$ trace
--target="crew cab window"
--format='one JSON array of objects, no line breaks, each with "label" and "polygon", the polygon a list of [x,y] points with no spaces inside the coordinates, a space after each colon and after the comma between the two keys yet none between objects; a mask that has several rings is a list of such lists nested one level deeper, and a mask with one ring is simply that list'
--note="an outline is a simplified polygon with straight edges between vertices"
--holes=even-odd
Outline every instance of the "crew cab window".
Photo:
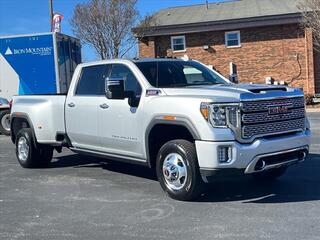
[{"label": "crew cab window", "polygon": [[112,69],[111,71],[110,78],[120,78],[124,79],[124,83],[125,91],[130,91],[134,92],[136,96],[140,96],[142,91],[141,87],[138,81],[130,69],[126,66],[122,64],[114,64],[113,66],[112,64]]},{"label": "crew cab window", "polygon": [[81,75],[78,82],[76,90],[75,95],[105,95],[105,79],[107,78],[110,67],[109,65],[97,65],[93,66],[83,67],[82,70]]}]

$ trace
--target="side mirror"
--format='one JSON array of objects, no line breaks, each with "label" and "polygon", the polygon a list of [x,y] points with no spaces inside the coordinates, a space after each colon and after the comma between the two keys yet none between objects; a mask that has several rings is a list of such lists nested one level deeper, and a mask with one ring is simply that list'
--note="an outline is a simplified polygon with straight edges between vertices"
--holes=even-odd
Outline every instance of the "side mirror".
[{"label": "side mirror", "polygon": [[124,80],[123,78],[108,78],[105,80],[105,84],[106,90],[105,88],[107,98],[110,99],[125,99]]},{"label": "side mirror", "polygon": [[128,91],[126,94],[128,98],[128,104],[132,107],[138,107],[140,101],[140,97],[137,97],[134,91]]}]

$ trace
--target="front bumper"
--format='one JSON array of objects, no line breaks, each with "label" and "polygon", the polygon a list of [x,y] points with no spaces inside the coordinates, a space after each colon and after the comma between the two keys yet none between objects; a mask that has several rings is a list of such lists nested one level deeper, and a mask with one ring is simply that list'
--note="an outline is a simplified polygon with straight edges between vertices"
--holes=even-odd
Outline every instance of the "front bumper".
[{"label": "front bumper", "polygon": [[[298,133],[287,136],[282,136],[263,139],[265,138],[258,139],[250,144],[242,144],[235,141],[223,142],[200,141],[196,141],[196,147],[201,176],[205,182],[210,182],[216,179],[225,178],[232,178],[232,177],[266,170],[296,163],[304,160],[309,149],[311,133],[309,129],[304,132]],[[229,147],[231,148],[231,155],[229,163],[220,163],[218,160],[218,149],[220,146]],[[264,159],[270,159],[271,163],[260,169],[255,168],[259,164],[264,163]],[[280,161],[276,160],[278,154]]]}]

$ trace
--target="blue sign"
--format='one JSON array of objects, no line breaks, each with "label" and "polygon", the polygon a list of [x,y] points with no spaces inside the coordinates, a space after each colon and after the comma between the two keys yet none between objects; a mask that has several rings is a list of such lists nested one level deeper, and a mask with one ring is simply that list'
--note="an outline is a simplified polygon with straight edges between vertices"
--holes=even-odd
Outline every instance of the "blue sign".
[{"label": "blue sign", "polygon": [[57,92],[54,56],[53,34],[47,34],[49,35],[44,35],[20,37],[4,38],[0,40],[0,53],[8,63],[14,70],[19,77],[19,95],[28,94],[48,94]]}]

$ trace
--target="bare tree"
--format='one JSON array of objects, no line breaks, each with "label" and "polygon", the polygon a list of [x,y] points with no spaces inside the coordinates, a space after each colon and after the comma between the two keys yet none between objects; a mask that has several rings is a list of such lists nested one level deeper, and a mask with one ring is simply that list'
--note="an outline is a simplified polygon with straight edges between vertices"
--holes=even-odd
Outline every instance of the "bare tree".
[{"label": "bare tree", "polygon": [[319,52],[320,50],[320,0],[303,0],[298,6],[301,11],[302,9],[302,17],[303,15],[302,23],[303,27],[306,27],[311,29],[313,34],[314,42],[314,46]]},{"label": "bare tree", "polygon": [[139,14],[136,8],[137,0],[91,0],[87,3],[76,5],[72,18],[70,22],[74,31],[75,35],[81,39],[85,43],[92,45],[99,55],[101,59],[114,58],[120,58],[129,51],[135,43],[135,38],[132,33],[131,30],[139,20]]}]

